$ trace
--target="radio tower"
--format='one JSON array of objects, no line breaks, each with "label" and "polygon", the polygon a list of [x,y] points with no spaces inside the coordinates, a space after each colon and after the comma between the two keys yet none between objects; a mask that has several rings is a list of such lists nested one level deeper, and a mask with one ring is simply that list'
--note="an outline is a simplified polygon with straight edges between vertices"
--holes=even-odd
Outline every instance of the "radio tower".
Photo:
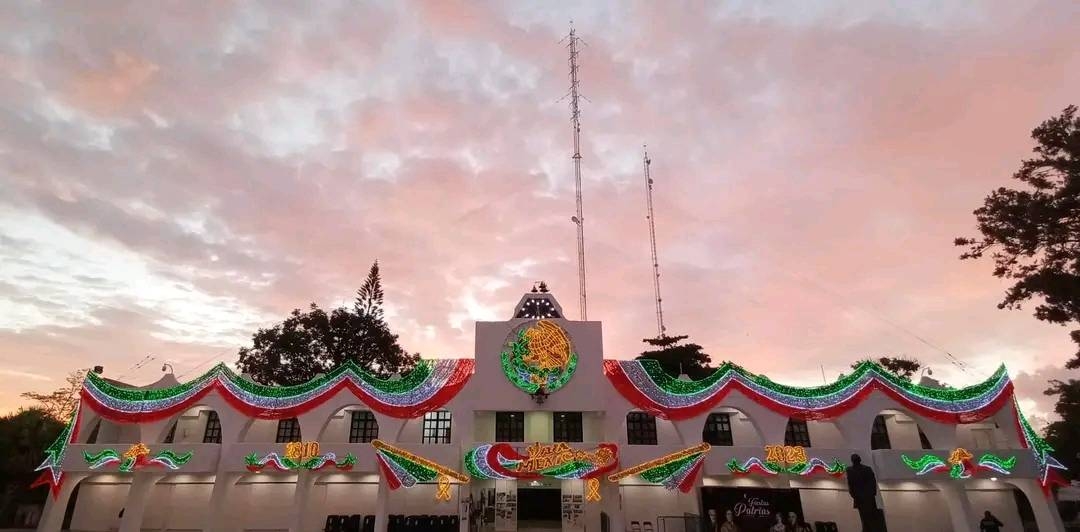
[{"label": "radio tower", "polygon": [[576,206],[576,214],[571,220],[577,227],[577,240],[580,320],[587,320],[586,276],[582,193],[580,136],[581,130],[580,121],[578,66],[577,61],[579,41],[571,22],[569,35],[563,40],[568,41],[570,74],[570,105],[573,134],[574,153],[572,157],[573,161],[575,180]]},{"label": "radio tower", "polygon": [[645,183],[647,207],[647,217],[649,227],[651,254],[653,273],[656,313],[658,332],[658,337],[662,338],[666,336],[666,329],[664,325],[660,284],[660,274],[656,242],[655,223],[652,194],[653,182],[650,176],[650,167],[651,161],[647,153],[647,147],[643,145],[643,166]]}]

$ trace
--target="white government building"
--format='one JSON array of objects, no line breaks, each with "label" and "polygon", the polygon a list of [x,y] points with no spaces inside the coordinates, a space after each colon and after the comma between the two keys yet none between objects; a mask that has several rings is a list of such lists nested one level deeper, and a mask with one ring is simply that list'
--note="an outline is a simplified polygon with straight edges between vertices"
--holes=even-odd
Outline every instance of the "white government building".
[{"label": "white government building", "polygon": [[605,359],[601,322],[567,320],[552,294],[534,291],[523,296],[509,321],[476,323],[474,359],[427,360],[410,374],[380,381],[350,364],[298,387],[263,387],[221,365],[183,385],[170,374],[150,386],[133,387],[90,374],[74,421],[49,451],[40,471],[51,492],[38,529],[44,531],[273,531],[566,530],[599,531],[769,530],[777,519],[806,521],[813,530],[861,530],[842,472],[855,452],[876,471],[880,501],[889,531],[974,531],[987,509],[1012,530],[1063,531],[1049,488],[1060,466],[1017,409],[1011,381],[1003,368],[984,383],[961,389],[915,385],[868,363],[833,384],[814,388],[788,387],[732,365],[701,381],[669,377],[653,363]]}]

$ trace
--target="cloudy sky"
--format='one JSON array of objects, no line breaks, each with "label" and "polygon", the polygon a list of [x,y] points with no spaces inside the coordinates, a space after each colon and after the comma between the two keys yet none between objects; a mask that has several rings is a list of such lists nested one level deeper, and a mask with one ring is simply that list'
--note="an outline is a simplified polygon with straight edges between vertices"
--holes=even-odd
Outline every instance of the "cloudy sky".
[{"label": "cloudy sky", "polygon": [[382,266],[391,322],[406,347],[430,357],[472,357],[473,321],[505,319],[534,280],[545,279],[571,316],[577,313],[573,187],[566,51],[560,43],[571,18],[587,45],[582,51],[583,167],[591,319],[603,321],[606,358],[632,358],[655,331],[641,169],[641,144],[651,153],[668,331],[689,334],[713,355],[794,383],[819,383],[866,354],[914,355],[953,385],[982,380],[1002,362],[1010,365],[1028,407],[1047,411],[1040,391],[1074,350],[1064,328],[1042,324],[1025,311],[997,310],[1004,288],[987,262],[960,261],[951,239],[974,232],[973,209],[1031,153],[1030,129],[1080,98],[1079,2],[902,2],[902,9],[869,2],[585,3],[115,2],[76,4],[16,0],[0,3],[0,413],[20,406],[19,391],[52,389],[74,368],[102,364],[107,375],[142,384],[157,379],[164,361],[189,378],[218,361],[230,362],[253,331],[312,301],[330,307],[349,300],[375,258]]}]

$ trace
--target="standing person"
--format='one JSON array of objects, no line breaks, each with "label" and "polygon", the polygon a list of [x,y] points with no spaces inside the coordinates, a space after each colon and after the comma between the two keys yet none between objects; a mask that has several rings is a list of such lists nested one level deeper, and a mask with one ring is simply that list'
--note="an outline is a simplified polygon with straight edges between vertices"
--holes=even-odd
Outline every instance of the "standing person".
[{"label": "standing person", "polygon": [[724,522],[720,525],[719,532],[739,532],[738,527],[735,525],[734,520],[733,512],[729,509],[724,511]]},{"label": "standing person", "polygon": [[787,527],[784,522],[784,517],[782,512],[777,512],[774,516],[774,523],[772,527],[770,527],[769,532],[787,532]]},{"label": "standing person", "polygon": [[853,507],[858,510],[863,532],[879,532],[877,501],[876,503],[877,487],[876,476],[871,468],[862,464],[859,454],[852,454],[851,459],[852,464],[846,471],[849,493],[853,500]]},{"label": "standing person", "polygon": [[810,525],[800,516],[793,512],[789,512],[788,515],[789,520],[788,522],[790,532],[812,532]]},{"label": "standing person", "polygon": [[980,532],[1000,532],[1000,529],[1005,525],[995,517],[988,509],[984,514],[984,516],[979,525],[980,529]]}]

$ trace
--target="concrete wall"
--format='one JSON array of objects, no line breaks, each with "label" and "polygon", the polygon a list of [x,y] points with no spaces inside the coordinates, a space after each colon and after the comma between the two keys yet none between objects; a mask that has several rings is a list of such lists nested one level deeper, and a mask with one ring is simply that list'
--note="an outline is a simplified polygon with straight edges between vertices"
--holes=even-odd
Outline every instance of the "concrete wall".
[{"label": "concrete wall", "polygon": [[118,529],[119,523],[118,513],[124,506],[130,486],[130,477],[114,475],[102,475],[83,481],[78,487],[78,493],[72,518],[70,531],[105,531]]}]

